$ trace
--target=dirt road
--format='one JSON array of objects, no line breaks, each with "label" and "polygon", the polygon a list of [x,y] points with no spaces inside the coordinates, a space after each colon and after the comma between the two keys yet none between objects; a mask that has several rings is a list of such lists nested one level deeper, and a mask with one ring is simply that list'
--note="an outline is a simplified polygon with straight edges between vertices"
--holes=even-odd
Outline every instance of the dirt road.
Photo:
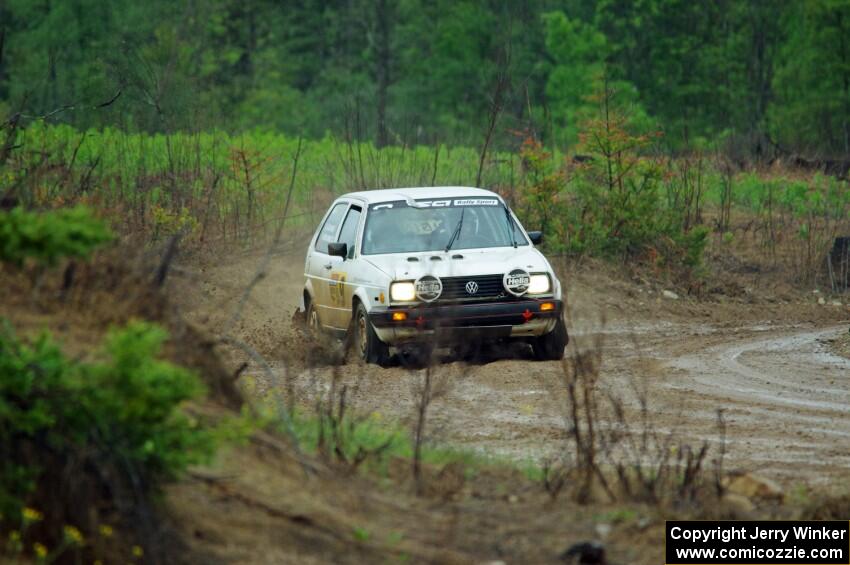
[{"label": "dirt road", "polygon": [[[693,445],[706,441],[718,447],[717,411],[722,408],[727,427],[727,466],[771,475],[786,484],[824,482],[850,469],[850,360],[830,353],[827,341],[847,331],[847,307],[820,306],[807,299],[749,304],[663,300],[656,291],[594,274],[575,274],[570,281],[570,355],[603,337],[600,387],[622,398],[636,414],[640,390],[647,396],[653,429]],[[428,429],[432,441],[518,459],[540,459],[563,452],[566,442],[565,404],[559,363],[537,363],[522,349],[492,351],[470,365],[447,358],[436,368],[436,377],[447,382],[446,393],[433,404]],[[302,261],[297,251],[274,259],[271,272],[253,291],[236,331],[266,355],[278,374],[278,383],[290,381],[300,402],[308,403],[328,388],[333,368],[307,369],[286,364],[290,317],[296,305],[301,287]],[[423,374],[399,366],[386,368],[349,363],[341,372],[354,407],[404,422],[412,420],[415,395]],[[254,256],[209,267],[201,274],[202,299],[189,309],[214,327],[230,312],[261,258]],[[259,381],[271,386],[261,371],[252,371]],[[601,313],[610,321],[604,325],[598,322]]]}]

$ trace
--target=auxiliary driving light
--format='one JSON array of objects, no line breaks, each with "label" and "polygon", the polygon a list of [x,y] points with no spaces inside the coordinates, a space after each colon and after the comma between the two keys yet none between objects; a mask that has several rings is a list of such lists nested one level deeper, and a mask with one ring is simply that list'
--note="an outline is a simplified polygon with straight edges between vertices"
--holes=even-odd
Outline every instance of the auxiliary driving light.
[{"label": "auxiliary driving light", "polygon": [[530,276],[530,280],[527,292],[529,294],[541,294],[549,292],[551,288],[549,276],[545,274],[535,274]]},{"label": "auxiliary driving light", "polygon": [[555,304],[551,302],[545,302],[540,304],[540,311],[542,312],[553,311],[555,308]]},{"label": "auxiliary driving light", "polygon": [[413,282],[408,281],[406,282],[396,282],[391,284],[390,289],[390,294],[391,300],[405,302],[414,301],[416,297],[415,286]]},{"label": "auxiliary driving light", "polygon": [[407,313],[405,312],[393,312],[392,315],[392,320],[395,321],[405,321],[407,318]]}]

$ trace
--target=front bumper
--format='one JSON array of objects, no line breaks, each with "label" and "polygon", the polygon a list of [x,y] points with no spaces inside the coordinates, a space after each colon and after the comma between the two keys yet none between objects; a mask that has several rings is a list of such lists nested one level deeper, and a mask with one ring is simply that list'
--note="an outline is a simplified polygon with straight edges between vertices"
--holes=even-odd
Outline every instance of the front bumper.
[{"label": "front bumper", "polygon": [[[527,299],[493,302],[443,304],[439,303],[405,306],[375,307],[369,313],[369,318],[379,338],[386,343],[394,345],[405,342],[435,340],[442,343],[448,343],[472,339],[490,340],[504,338],[536,337],[552,331],[564,308],[561,299]],[[393,320],[393,313],[406,313],[406,319],[402,321]],[[552,305],[550,310],[540,310],[543,304]]]}]

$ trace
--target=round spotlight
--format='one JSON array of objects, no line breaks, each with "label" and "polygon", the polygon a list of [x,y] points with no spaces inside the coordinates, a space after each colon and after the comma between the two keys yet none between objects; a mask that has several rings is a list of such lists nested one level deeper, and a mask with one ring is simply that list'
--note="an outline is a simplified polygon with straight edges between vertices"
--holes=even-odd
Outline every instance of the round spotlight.
[{"label": "round spotlight", "polygon": [[437,299],[441,295],[443,288],[442,283],[438,277],[431,275],[424,275],[415,281],[415,286],[416,296],[421,300],[425,302],[432,302]]},{"label": "round spotlight", "polygon": [[521,296],[528,291],[531,280],[530,274],[525,270],[516,268],[510,271],[503,276],[503,285],[508,292],[516,296]]}]

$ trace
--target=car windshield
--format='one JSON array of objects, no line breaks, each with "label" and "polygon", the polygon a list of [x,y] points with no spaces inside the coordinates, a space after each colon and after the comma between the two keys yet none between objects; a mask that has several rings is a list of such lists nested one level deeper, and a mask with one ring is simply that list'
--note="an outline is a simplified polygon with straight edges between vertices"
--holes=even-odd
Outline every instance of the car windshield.
[{"label": "car windshield", "polygon": [[514,246],[514,242],[519,246],[529,245],[517,222],[509,219],[505,206],[496,198],[453,198],[445,199],[387,202],[370,205],[365,227],[362,248],[363,255],[374,254],[416,252],[444,250],[450,245],[450,250]]}]

